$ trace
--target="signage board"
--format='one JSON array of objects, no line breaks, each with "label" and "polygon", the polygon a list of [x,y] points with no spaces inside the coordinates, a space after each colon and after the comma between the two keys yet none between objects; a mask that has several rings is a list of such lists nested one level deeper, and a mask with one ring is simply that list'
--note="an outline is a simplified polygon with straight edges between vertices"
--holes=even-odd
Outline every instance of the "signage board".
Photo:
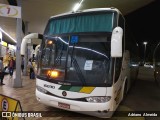
[{"label": "signage board", "polygon": [[21,18],[21,7],[8,5],[6,4],[0,4],[0,16],[9,17],[17,18]]},{"label": "signage board", "polygon": [[1,114],[3,118],[7,118],[8,120],[12,120],[14,117],[14,120],[18,120],[18,117],[16,116],[13,117],[12,114],[12,112],[17,112],[21,111],[21,107],[19,101],[15,99],[11,98],[7,96],[1,95],[0,93],[0,111],[2,111]]}]

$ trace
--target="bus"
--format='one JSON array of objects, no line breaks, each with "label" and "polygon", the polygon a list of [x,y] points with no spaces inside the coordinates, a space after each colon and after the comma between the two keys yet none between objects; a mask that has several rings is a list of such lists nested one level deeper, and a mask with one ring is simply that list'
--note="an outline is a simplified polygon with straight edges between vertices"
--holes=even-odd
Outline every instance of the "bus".
[{"label": "bus", "polygon": [[119,10],[115,8],[94,8],[75,12],[70,12],[62,14],[57,15],[50,18],[48,22],[43,35],[38,34],[34,33],[26,36],[22,43],[21,48],[23,53],[25,44],[25,40],[32,38],[42,38],[38,54],[36,82],[36,94],[37,100],[41,103],[58,108],[103,118],[108,118],[112,116],[121,102],[125,97],[131,85],[130,74],[130,51],[126,49],[125,34],[125,20],[123,16]]},{"label": "bus", "polygon": [[154,50],[153,55],[153,62],[154,76],[155,82],[158,87],[160,87],[160,55],[159,57],[160,49],[160,42],[158,42]]}]

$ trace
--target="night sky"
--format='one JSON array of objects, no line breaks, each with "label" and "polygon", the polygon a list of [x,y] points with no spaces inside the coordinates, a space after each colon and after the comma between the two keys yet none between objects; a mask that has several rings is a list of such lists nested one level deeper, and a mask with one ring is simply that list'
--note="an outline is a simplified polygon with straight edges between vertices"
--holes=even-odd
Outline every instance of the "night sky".
[{"label": "night sky", "polygon": [[141,59],[143,59],[144,53],[144,48],[143,41],[147,41],[148,42],[146,52],[146,60],[151,61],[153,57],[153,52],[155,47],[160,41],[160,1],[158,0],[154,2],[153,2],[148,5],[137,10],[125,16],[126,20],[126,24],[130,27],[129,28],[133,35],[135,40],[136,40],[139,45],[140,51],[140,55]]}]

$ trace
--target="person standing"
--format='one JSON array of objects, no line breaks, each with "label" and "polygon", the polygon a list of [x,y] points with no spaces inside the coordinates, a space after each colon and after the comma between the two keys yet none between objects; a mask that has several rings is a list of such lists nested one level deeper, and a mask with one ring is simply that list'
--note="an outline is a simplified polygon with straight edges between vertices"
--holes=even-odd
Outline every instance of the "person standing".
[{"label": "person standing", "polygon": [[10,59],[8,67],[9,67],[9,72],[11,78],[13,75],[14,65],[14,61],[12,56],[11,59]]},{"label": "person standing", "polygon": [[32,61],[32,59],[30,58],[28,63],[28,67],[30,70],[29,75],[30,73],[29,77],[30,75],[30,79],[32,79],[32,75],[34,72]]},{"label": "person standing", "polygon": [[0,73],[1,85],[5,85],[3,82],[4,76],[4,72],[3,69],[4,71],[3,63],[3,59],[4,58],[0,57]]},{"label": "person standing", "polygon": [[3,57],[3,65],[5,69],[7,68],[10,60],[11,56],[9,53],[5,53],[7,54]]},{"label": "person standing", "polygon": [[22,73],[23,73],[24,67],[24,57],[22,57],[21,66]]}]

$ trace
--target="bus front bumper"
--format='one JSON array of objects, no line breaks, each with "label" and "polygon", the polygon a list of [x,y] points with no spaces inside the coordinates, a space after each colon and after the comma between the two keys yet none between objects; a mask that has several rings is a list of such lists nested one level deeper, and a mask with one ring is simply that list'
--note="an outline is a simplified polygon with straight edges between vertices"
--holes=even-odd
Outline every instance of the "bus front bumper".
[{"label": "bus front bumper", "polygon": [[70,111],[72,111],[85,114],[98,117],[103,118],[110,118],[114,112],[113,113],[112,105],[113,107],[112,103],[112,100],[108,101],[110,102],[102,103],[93,103],[77,101],[65,99],[53,96],[48,95],[41,92],[37,90],[36,89],[36,94],[37,100],[41,103],[46,104],[46,105],[58,108]]}]

